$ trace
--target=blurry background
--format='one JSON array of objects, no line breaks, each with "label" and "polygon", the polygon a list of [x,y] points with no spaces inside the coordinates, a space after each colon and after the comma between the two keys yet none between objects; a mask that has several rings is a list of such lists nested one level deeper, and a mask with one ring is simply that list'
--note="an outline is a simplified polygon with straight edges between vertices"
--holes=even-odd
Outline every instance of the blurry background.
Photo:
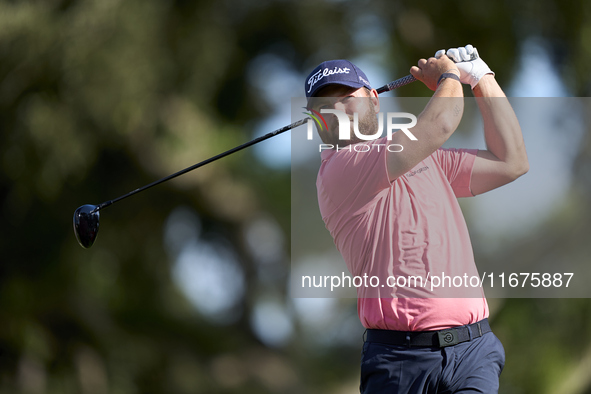
[{"label": "blurry background", "polygon": [[[362,67],[376,86],[407,74],[410,66],[439,49],[468,44],[476,45],[506,91],[513,96],[588,96],[591,91],[591,2],[553,0],[485,2],[461,1],[297,1],[45,0],[0,3],[0,393],[357,393],[362,332],[353,299],[292,299],[289,292],[290,250],[290,136],[277,137],[106,209],[101,216],[101,229],[93,249],[84,250],[76,243],[71,224],[73,210],[85,203],[99,204],[290,122],[290,98],[303,95],[303,79],[318,62],[331,58],[349,58]],[[591,133],[572,130],[557,121],[554,137],[524,130],[528,147],[539,145],[538,158],[547,150],[560,168],[560,190],[538,190],[553,197],[529,215],[537,220],[518,218],[506,227],[487,226],[484,209],[468,205],[466,213],[473,236],[477,261],[512,260],[560,266],[562,261],[590,261]],[[501,381],[502,393],[591,393],[591,302],[587,299],[491,299],[492,324],[508,355]],[[418,83],[397,91],[397,95],[428,96],[430,92]]]}]

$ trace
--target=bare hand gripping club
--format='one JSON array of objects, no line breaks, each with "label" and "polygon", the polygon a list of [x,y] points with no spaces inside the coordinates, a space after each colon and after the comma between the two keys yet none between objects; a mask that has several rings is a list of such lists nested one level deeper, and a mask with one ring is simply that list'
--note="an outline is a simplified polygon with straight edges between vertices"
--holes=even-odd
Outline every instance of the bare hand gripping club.
[{"label": "bare hand gripping club", "polygon": [[[308,118],[304,118],[281,128],[224,152],[156,181],[132,191],[115,199],[104,202],[98,205],[87,204],[80,207],[74,212],[73,221],[74,230],[78,243],[85,248],[90,248],[93,244],[98,233],[99,225],[99,211],[119,201],[157,185],[172,179],[231,154],[292,129],[303,125],[307,122]],[[386,92],[406,85],[417,80],[411,74],[392,82],[377,89],[378,93]]]}]

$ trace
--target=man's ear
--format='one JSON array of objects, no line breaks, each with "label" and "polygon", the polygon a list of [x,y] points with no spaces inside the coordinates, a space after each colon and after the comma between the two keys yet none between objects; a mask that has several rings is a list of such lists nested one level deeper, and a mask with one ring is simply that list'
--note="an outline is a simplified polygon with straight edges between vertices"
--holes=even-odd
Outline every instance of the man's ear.
[{"label": "man's ear", "polygon": [[373,102],[375,111],[376,114],[380,112],[380,105],[379,100],[378,93],[376,89],[372,89],[370,94],[370,98]]}]

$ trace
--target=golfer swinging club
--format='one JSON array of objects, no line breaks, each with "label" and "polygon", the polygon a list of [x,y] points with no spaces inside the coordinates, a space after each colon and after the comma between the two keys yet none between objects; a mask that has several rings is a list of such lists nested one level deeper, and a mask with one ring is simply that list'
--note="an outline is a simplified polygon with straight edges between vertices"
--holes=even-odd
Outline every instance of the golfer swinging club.
[{"label": "golfer swinging club", "polygon": [[[514,112],[490,69],[472,45],[437,52],[434,58],[422,59],[409,72],[435,93],[410,131],[417,139],[413,142],[402,131],[370,142],[357,135],[374,135],[378,129],[379,98],[365,74],[348,60],[324,61],[307,77],[305,87],[309,108],[324,114],[328,126],[317,130],[323,142],[340,148],[321,150],[322,161],[317,180],[318,201],[322,217],[352,275],[377,277],[384,281],[389,277],[429,277],[477,275],[469,233],[456,198],[474,196],[507,184],[527,172],[529,167],[521,130]],[[497,393],[505,358],[503,346],[491,330],[487,320],[489,312],[482,288],[467,296],[445,286],[416,288],[360,286],[358,290],[358,315],[367,332],[362,355],[360,389],[362,393]],[[486,150],[440,148],[458,126],[463,114],[463,92],[461,84],[470,84],[483,120]],[[335,110],[342,111],[352,119],[357,116],[358,134],[351,132],[350,139],[339,139],[338,117],[331,115]],[[349,144],[401,145],[405,149],[342,149]]]}]

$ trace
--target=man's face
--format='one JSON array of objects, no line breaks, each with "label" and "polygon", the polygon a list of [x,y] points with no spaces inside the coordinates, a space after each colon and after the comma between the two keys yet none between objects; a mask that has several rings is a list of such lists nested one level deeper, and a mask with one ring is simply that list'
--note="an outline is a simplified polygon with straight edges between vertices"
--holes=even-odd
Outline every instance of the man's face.
[{"label": "man's face", "polygon": [[378,127],[378,123],[376,115],[379,111],[379,100],[376,91],[363,88],[356,89],[340,85],[329,85],[318,92],[315,97],[311,98],[308,102],[308,107],[319,112],[323,109],[330,109],[339,110],[347,114],[350,120],[350,140],[339,140],[339,124],[336,116],[331,114],[322,114],[328,125],[328,130],[323,126],[318,132],[323,142],[327,144],[338,145],[342,147],[352,143],[363,142],[353,133],[353,119],[354,113],[358,113],[358,126],[361,133],[367,135],[374,135]]}]

